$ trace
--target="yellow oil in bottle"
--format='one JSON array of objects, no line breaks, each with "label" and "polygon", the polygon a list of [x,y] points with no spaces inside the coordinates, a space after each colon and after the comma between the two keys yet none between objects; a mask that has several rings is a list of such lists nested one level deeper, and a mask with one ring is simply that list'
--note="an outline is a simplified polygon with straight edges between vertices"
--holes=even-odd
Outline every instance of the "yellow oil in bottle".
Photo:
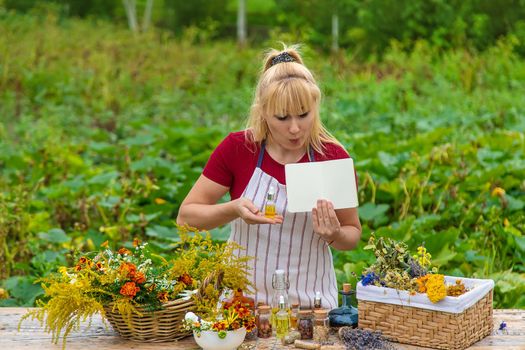
[{"label": "yellow oil in bottle", "polygon": [[276,323],[276,336],[279,340],[283,338],[288,334],[290,326],[290,318],[288,313],[284,310],[280,310],[276,315],[275,317]]},{"label": "yellow oil in bottle", "polygon": [[274,218],[276,214],[275,199],[275,191],[274,187],[270,187],[266,197],[266,201],[264,209],[264,213],[265,217],[272,218]]},{"label": "yellow oil in bottle", "polygon": [[265,217],[272,218],[274,218],[276,214],[276,209],[274,204],[269,204],[269,203],[265,205],[265,209],[264,213]]}]

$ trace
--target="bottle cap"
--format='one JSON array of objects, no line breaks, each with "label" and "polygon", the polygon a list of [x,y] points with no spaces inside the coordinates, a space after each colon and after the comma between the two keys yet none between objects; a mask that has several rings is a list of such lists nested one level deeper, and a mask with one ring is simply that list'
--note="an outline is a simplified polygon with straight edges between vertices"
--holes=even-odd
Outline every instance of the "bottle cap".
[{"label": "bottle cap", "polygon": [[317,299],[321,299],[321,295],[320,291],[317,291],[315,297]]},{"label": "bottle cap", "polygon": [[291,304],[291,307],[294,308],[298,308],[299,306],[299,304],[298,303],[295,303]]},{"label": "bottle cap", "polygon": [[307,309],[301,309],[303,310],[299,310],[299,315],[311,315],[312,311],[313,310]]}]

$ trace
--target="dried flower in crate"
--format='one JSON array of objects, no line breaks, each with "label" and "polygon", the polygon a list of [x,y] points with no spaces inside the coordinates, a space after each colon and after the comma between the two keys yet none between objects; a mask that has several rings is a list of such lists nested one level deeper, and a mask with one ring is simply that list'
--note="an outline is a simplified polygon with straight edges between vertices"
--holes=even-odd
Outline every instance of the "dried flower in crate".
[{"label": "dried flower in crate", "polygon": [[374,349],[391,350],[395,349],[391,343],[384,337],[380,331],[374,331],[359,329],[354,329],[350,327],[341,327],[338,332],[339,337],[347,349],[363,350]]}]

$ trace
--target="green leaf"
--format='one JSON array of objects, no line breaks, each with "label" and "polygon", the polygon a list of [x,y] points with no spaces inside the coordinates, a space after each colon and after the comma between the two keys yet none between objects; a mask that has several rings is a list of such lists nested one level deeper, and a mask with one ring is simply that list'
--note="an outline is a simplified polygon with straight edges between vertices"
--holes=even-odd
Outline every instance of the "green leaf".
[{"label": "green leaf", "polygon": [[61,229],[59,228],[55,228],[46,232],[42,232],[38,233],[38,237],[41,239],[50,243],[55,243],[60,244],[70,242],[71,238],[67,236],[65,232]]}]

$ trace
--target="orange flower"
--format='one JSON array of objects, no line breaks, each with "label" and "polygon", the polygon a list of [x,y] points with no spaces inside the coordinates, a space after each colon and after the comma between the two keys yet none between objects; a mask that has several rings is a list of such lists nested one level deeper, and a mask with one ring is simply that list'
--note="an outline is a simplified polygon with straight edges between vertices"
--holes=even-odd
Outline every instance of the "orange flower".
[{"label": "orange flower", "polygon": [[143,273],[139,271],[139,272],[136,273],[133,278],[133,281],[137,283],[137,284],[141,284],[145,282],[146,280],[144,273]]},{"label": "orange flower", "polygon": [[101,244],[101,247],[106,248],[107,248],[109,244],[107,239],[106,241]]},{"label": "orange flower", "polygon": [[120,292],[120,294],[124,296],[129,296],[127,297],[133,298],[136,294],[136,293],[140,291],[140,288],[136,286],[134,282],[127,282],[121,287]]},{"label": "orange flower", "polygon": [[95,265],[98,270],[102,270],[103,268],[103,264],[99,262],[98,261]]},{"label": "orange flower", "polygon": [[79,271],[83,269],[82,268],[80,265],[76,265],[75,267],[75,271]]},{"label": "orange flower", "polygon": [[157,294],[157,298],[162,302],[167,302],[169,300],[168,295],[168,293],[164,291],[165,292],[161,292]]},{"label": "orange flower", "polygon": [[219,331],[226,330],[227,326],[226,322],[224,321],[218,321],[220,322],[216,322],[212,325],[212,329]]},{"label": "orange flower", "polygon": [[133,279],[136,273],[136,266],[132,263],[128,262],[124,262],[120,267],[120,273],[126,278],[128,277]]},{"label": "orange flower", "polygon": [[246,328],[248,332],[249,332],[254,329],[256,325],[255,323],[255,319],[253,318],[250,319],[244,323],[244,325]]},{"label": "orange flower", "polygon": [[125,255],[130,255],[132,254],[131,251],[123,247],[118,250],[118,254]]},{"label": "orange flower", "polygon": [[137,247],[139,246],[141,242],[139,238],[134,238],[133,241],[133,247]]},{"label": "orange flower", "polygon": [[86,264],[89,260],[89,259],[85,257],[81,257],[78,262],[78,264]]},{"label": "orange flower", "polygon": [[427,290],[426,283],[430,275],[428,273],[427,275],[419,277],[416,281],[418,285],[418,292],[421,293],[426,293]]},{"label": "orange flower", "polygon": [[193,279],[186,273],[185,273],[179,277],[178,280],[180,282],[181,282],[187,286],[192,285],[193,281]]},{"label": "orange flower", "polygon": [[237,321],[235,321],[230,324],[231,328],[233,328],[235,330],[240,328],[241,326],[241,324]]}]

